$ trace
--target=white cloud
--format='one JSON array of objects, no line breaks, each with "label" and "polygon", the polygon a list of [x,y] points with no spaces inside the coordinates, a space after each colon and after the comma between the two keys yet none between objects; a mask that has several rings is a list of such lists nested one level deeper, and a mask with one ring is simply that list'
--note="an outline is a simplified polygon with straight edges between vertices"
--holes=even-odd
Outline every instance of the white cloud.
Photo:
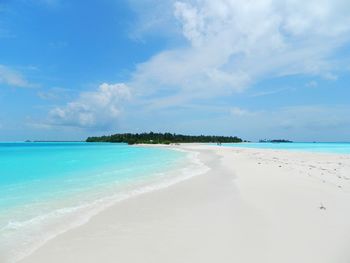
[{"label": "white cloud", "polygon": [[[334,76],[331,72],[335,67],[336,60],[333,56],[337,49],[349,41],[350,37],[350,3],[346,0],[312,0],[308,1],[296,0],[263,0],[257,1],[235,0],[188,0],[173,2],[173,13],[182,31],[182,37],[187,41],[181,47],[165,50],[159,53],[146,62],[138,65],[130,84],[141,94],[157,93],[161,90],[166,90],[170,96],[180,96],[188,99],[221,96],[244,90],[251,84],[260,80],[280,76],[299,74],[321,75],[325,77]],[[158,1],[153,1],[156,7]]]},{"label": "white cloud", "polygon": [[[274,139],[279,138],[283,138],[302,141],[309,141],[317,138],[330,141],[345,140],[348,136],[350,125],[350,107],[346,105],[331,106],[323,105],[309,105],[305,106],[282,107],[274,110],[262,110],[254,111],[238,108],[237,113],[243,114],[232,114],[232,110],[230,115],[232,125],[234,125],[236,133],[241,134],[245,136],[256,140],[266,138]],[[225,122],[230,124],[230,121]]]},{"label": "white cloud", "polygon": [[24,77],[22,74],[14,70],[9,67],[2,65],[0,65],[0,83],[11,86],[24,88],[33,87],[34,85],[29,83]]},{"label": "white cloud", "polygon": [[129,87],[122,83],[112,84],[102,83],[96,91],[88,92],[82,92],[77,99],[62,106],[53,108],[49,113],[49,124],[51,125],[68,126],[95,129],[104,129],[110,127],[115,127],[122,111],[122,105],[124,101],[129,99],[131,95]]},{"label": "white cloud", "polygon": [[287,87],[283,87],[281,88],[273,89],[269,90],[265,90],[257,92],[251,95],[251,97],[259,97],[271,95],[277,94],[289,91],[294,91],[295,89],[296,88]]},{"label": "white cloud", "polygon": [[326,73],[323,77],[328,80],[334,81],[338,79],[338,76],[334,74],[330,73]]},{"label": "white cloud", "polygon": [[37,93],[38,97],[44,100],[52,100],[65,99],[69,99],[68,92],[73,92],[73,90],[59,87],[54,87],[50,89],[45,91],[40,91]]},{"label": "white cloud", "polygon": [[249,111],[238,107],[234,107],[230,109],[230,113],[234,116],[239,116],[237,117],[245,116],[254,115],[255,113]]},{"label": "white cloud", "polygon": [[310,81],[304,85],[306,85],[306,87],[313,88],[317,87],[318,86],[318,82],[313,80],[314,81]]},{"label": "white cloud", "polygon": [[[280,126],[289,129],[299,129],[304,128],[308,130],[317,132],[327,130],[331,131],[340,127],[349,127],[350,123],[350,108],[347,106],[333,106],[311,105],[306,106],[300,106],[286,107],[281,109],[280,122]],[[276,112],[277,117],[280,114]]]},{"label": "white cloud", "polygon": [[173,0],[128,0],[130,8],[137,14],[136,18],[133,22],[132,27],[128,29],[129,35],[132,39],[138,40],[143,40],[144,36],[151,35],[159,36],[159,34],[165,35],[169,37],[174,37],[174,35],[181,32],[176,28],[175,19],[173,15]]}]

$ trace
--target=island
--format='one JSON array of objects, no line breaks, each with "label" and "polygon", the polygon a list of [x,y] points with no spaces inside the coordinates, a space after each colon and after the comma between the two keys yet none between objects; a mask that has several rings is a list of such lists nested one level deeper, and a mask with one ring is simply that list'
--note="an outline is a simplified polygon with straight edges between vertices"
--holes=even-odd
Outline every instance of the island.
[{"label": "island", "polygon": [[265,140],[259,140],[259,143],[291,143],[294,142],[289,140],[283,139],[277,139],[269,140],[263,139]]},{"label": "island", "polygon": [[171,133],[158,133],[151,132],[147,133],[135,133],[137,134],[129,133],[113,134],[113,135],[94,137],[88,137],[85,142],[99,142],[122,143],[126,143],[130,145],[135,144],[160,144],[183,143],[239,143],[244,141],[240,138],[235,136],[214,136],[202,135],[198,136],[190,135],[186,135]]}]

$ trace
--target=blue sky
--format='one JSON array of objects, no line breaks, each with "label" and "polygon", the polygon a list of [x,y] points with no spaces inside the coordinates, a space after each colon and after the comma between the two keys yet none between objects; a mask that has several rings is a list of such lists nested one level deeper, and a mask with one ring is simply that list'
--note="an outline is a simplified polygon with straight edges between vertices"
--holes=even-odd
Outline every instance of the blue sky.
[{"label": "blue sky", "polygon": [[344,0],[327,0],[315,1],[287,0],[283,2],[275,0],[246,1],[240,0],[184,0],[180,1],[164,0],[110,0],[88,1],[46,0],[0,1],[0,141],[33,139],[52,140],[72,140],[83,139],[87,136],[121,132],[164,131],[193,134],[237,135],[245,139],[282,138],[300,141],[350,141],[350,40],[350,4]]}]

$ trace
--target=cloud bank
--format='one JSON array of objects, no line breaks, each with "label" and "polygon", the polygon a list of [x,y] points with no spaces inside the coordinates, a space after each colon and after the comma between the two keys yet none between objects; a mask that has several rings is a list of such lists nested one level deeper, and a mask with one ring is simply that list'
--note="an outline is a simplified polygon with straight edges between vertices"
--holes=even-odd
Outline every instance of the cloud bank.
[{"label": "cloud bank", "polygon": [[[137,97],[138,107],[149,112],[180,105],[189,105],[194,101],[198,106],[204,101],[209,104],[217,98],[223,98],[239,92],[243,92],[252,85],[262,80],[285,76],[298,75],[322,76],[324,79],[337,80],[338,62],[337,50],[350,42],[350,5],[348,0],[287,0],[283,1],[277,0],[184,0],[180,1],[166,0],[148,0],[141,5],[139,1],[129,0],[142,11],[140,27],[135,30],[133,38],[139,39],[141,34],[161,34],[172,43],[169,48],[162,50],[143,63],[138,64],[126,84],[102,84],[97,91],[81,93],[78,99],[60,107],[56,107],[50,111],[50,123],[56,125],[102,129],[116,124],[121,115],[121,110],[130,96],[130,86],[133,90],[133,96]],[[262,119],[274,126],[283,119],[288,119],[298,113],[307,112],[310,120],[319,114],[309,109],[297,110],[285,109],[282,116],[266,111],[253,112],[232,106],[230,113],[237,118],[245,117],[247,121],[252,120],[252,124],[241,122],[246,127],[253,127]],[[255,96],[263,96],[284,91],[283,87],[271,92],[262,91]],[[304,88],[317,86],[315,81],[307,84]],[[319,117],[317,123],[321,124],[325,117]],[[284,127],[291,126],[286,121]],[[295,118],[294,123],[301,123]]]},{"label": "cloud bank", "polygon": [[4,84],[10,86],[24,88],[32,87],[33,85],[28,82],[22,74],[18,72],[7,66],[3,65],[0,64],[0,84]]},{"label": "cloud bank", "polygon": [[[345,140],[348,136],[350,129],[350,107],[346,105],[328,106],[320,105],[304,105],[300,106],[295,106],[283,107],[272,110],[261,110],[253,111],[240,108],[232,108],[230,112],[231,116],[230,121],[236,124],[235,132],[254,139],[286,138],[286,134],[289,139],[300,141],[307,141],[313,138],[313,140],[329,141],[333,134],[338,134],[332,140]],[[259,135],[256,133],[258,126]]]},{"label": "cloud bank", "polygon": [[82,92],[77,99],[68,103],[64,106],[53,108],[49,113],[49,119],[48,123],[52,126],[66,126],[93,129],[105,129],[115,127],[118,121],[118,119],[122,111],[123,103],[130,99],[131,94],[128,86],[122,83],[112,84],[102,83],[96,91],[86,92]]},{"label": "cloud bank", "polygon": [[[336,66],[334,55],[337,50],[350,40],[350,6],[346,0],[322,0],[316,1],[288,0],[284,1],[270,0],[249,1],[245,0],[190,0],[172,2],[174,16],[181,31],[181,37],[184,41],[181,46],[162,51],[147,61],[138,65],[130,84],[139,90],[140,94],[153,94],[165,90],[174,95],[180,94],[188,99],[221,96],[242,91],[254,83],[262,79],[299,74],[307,74],[329,76]],[[156,0],[153,5],[158,5]]]}]

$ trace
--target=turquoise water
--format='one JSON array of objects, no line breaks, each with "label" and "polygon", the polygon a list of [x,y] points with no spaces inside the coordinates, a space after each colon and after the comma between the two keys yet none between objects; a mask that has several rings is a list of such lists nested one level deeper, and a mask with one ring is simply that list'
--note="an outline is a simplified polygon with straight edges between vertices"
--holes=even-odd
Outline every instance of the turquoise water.
[{"label": "turquoise water", "polygon": [[112,198],[122,198],[128,195],[127,189],[136,189],[146,182],[154,180],[163,176],[165,169],[178,167],[180,163],[187,161],[187,155],[182,152],[160,148],[128,146],[124,144],[84,143],[0,143],[0,262],[9,261],[10,257],[24,252],[20,249],[34,242],[44,241],[53,236],[57,232],[64,231],[68,226],[62,224],[62,217],[70,224],[78,217],[73,217],[73,213],[79,215],[81,221],[87,220],[92,214],[93,209],[100,209],[107,201],[111,202]]},{"label": "turquoise water", "polygon": [[250,148],[269,149],[286,150],[299,151],[314,152],[327,153],[346,154],[350,154],[350,143],[314,143],[296,142],[291,143],[249,143],[227,144],[223,144],[224,146]]}]

